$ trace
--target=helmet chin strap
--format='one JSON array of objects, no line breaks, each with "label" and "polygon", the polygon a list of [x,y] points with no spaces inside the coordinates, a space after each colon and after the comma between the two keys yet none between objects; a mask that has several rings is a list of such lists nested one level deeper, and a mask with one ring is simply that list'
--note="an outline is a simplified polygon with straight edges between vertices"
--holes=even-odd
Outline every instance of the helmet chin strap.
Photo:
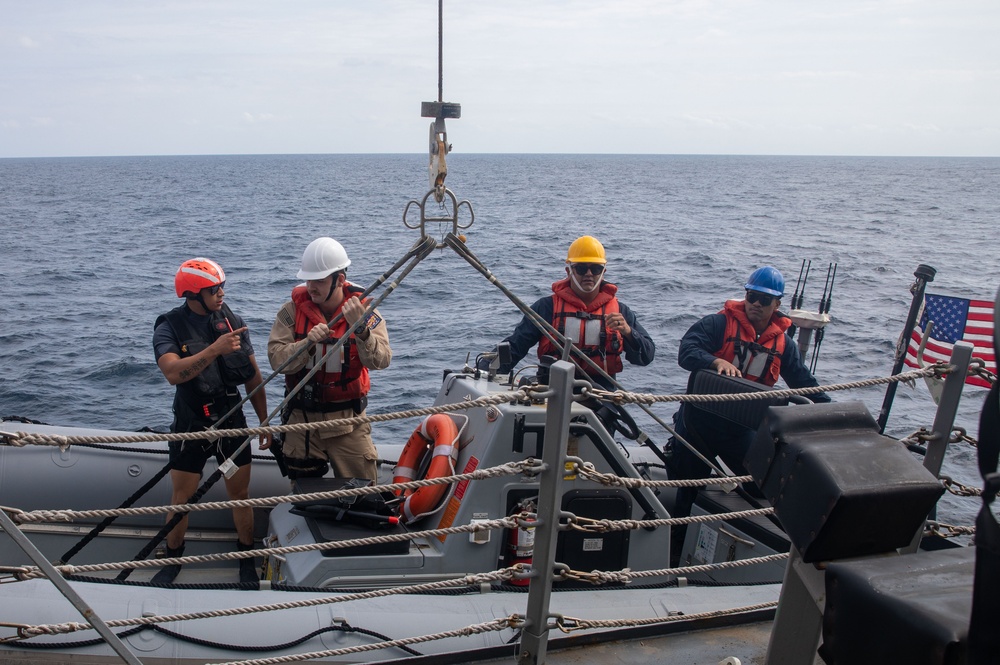
[{"label": "helmet chin strap", "polygon": [[578,277],[572,268],[568,268],[570,278],[573,284],[583,292],[589,295],[599,289],[602,280],[598,278],[595,282],[593,287],[589,288],[584,287],[580,282]]},{"label": "helmet chin strap", "polygon": [[[336,287],[337,280],[335,276],[331,281],[331,286],[327,296],[324,300],[324,302],[329,301],[332,296]],[[335,275],[337,273],[332,273]]]},{"label": "helmet chin strap", "polygon": [[200,292],[200,290],[197,295],[193,297],[187,297],[186,300],[192,300],[198,302],[206,314],[210,312],[204,301]]}]

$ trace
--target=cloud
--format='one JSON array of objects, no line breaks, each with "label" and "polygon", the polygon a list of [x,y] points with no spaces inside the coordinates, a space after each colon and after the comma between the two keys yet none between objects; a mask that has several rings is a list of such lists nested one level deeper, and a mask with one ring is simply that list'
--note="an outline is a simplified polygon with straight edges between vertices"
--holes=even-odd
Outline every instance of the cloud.
[{"label": "cloud", "polygon": [[259,113],[255,114],[250,112],[244,112],[243,117],[246,122],[250,124],[268,122],[275,119],[275,115],[270,113]]},{"label": "cloud", "polygon": [[[993,42],[1000,29],[1000,1],[974,0],[944,5],[938,0],[842,0],[830,6],[783,0],[642,0],[508,1],[504,3],[458,2],[445,4],[443,95],[463,106],[463,120],[449,124],[449,141],[479,152],[582,152],[636,150],[647,152],[744,150],[830,154],[832,145],[846,153],[949,154],[949,141],[962,153],[1000,154],[1000,60]],[[90,0],[86,3],[8,2],[0,29],[2,139],[0,157],[92,153],[103,141],[111,152],[152,150],[158,154],[209,153],[418,151],[426,146],[426,120],[419,117],[419,102],[437,98],[437,3],[389,0],[348,3],[308,0],[282,5],[263,0],[161,0],[153,4]],[[864,127],[895,128],[896,143],[873,146]],[[14,130],[55,125],[66,132]],[[856,127],[851,135],[830,128]],[[628,131],[628,145],[614,139]]]}]

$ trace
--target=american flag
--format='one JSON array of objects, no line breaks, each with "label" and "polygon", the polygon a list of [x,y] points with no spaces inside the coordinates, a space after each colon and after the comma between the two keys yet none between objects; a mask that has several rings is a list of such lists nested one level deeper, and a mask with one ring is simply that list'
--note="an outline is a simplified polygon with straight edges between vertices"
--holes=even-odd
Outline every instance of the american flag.
[{"label": "american flag", "polygon": [[[948,361],[954,344],[960,340],[974,344],[973,357],[983,359],[986,363],[986,368],[993,373],[997,372],[996,355],[993,346],[994,316],[994,302],[926,294],[922,314],[918,324],[914,329],[909,342],[905,362],[908,366],[917,367],[916,356],[929,320],[933,325],[923,355],[925,363],[930,364],[941,360]],[[988,388],[990,385],[984,378],[970,374],[965,383]]]}]

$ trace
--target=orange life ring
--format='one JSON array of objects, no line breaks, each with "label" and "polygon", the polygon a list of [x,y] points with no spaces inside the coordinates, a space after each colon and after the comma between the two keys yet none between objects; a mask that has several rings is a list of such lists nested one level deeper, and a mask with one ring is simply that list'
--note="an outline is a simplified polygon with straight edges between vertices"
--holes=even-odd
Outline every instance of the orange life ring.
[{"label": "orange life ring", "polygon": [[[453,474],[458,455],[458,428],[454,421],[446,414],[433,414],[425,419],[412,433],[405,445],[394,472],[393,483],[400,483],[417,480],[418,470],[423,464],[429,452],[432,456],[424,478],[430,479],[444,477]],[[430,513],[435,509],[449,486],[442,484],[428,486],[397,492],[397,496],[401,495],[406,497],[400,508],[400,517],[403,522],[413,522]]]}]

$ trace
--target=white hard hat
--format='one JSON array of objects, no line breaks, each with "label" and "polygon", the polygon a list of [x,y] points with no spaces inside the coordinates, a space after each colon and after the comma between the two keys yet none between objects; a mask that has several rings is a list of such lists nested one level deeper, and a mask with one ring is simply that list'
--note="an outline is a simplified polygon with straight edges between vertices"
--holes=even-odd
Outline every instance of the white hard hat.
[{"label": "white hard hat", "polygon": [[301,269],[297,274],[297,279],[314,280],[321,280],[334,273],[347,268],[351,262],[343,246],[337,241],[329,237],[320,237],[311,242],[303,252]]}]

